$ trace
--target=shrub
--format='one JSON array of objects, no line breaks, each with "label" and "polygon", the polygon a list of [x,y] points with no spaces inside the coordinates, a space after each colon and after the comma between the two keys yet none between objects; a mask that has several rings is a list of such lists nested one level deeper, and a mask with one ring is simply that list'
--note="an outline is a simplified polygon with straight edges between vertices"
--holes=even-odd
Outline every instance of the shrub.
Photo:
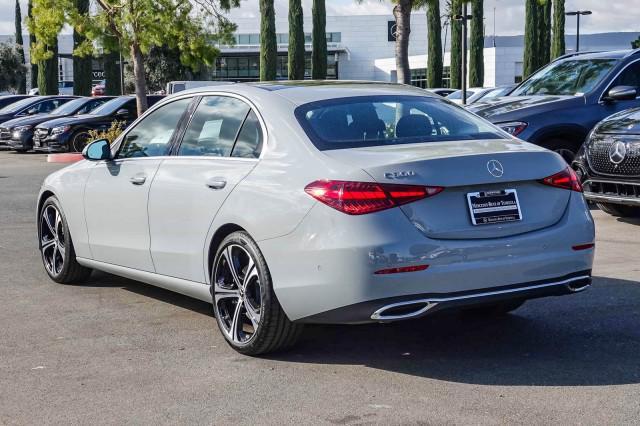
[{"label": "shrub", "polygon": [[119,121],[114,121],[108,129],[104,130],[89,130],[89,143],[100,139],[104,139],[108,140],[111,145],[119,135],[123,132],[126,123]]}]

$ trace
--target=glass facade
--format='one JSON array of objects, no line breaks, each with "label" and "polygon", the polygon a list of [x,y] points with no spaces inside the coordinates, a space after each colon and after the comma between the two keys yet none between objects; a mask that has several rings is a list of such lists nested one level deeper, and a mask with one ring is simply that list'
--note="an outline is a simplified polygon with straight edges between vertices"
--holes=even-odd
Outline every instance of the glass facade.
[{"label": "glass facade", "polygon": [[[221,56],[216,59],[215,67],[212,78],[215,80],[232,81],[257,81],[259,78],[259,58],[258,54],[253,54],[244,56]],[[288,78],[288,58],[286,54],[279,54],[277,60],[277,66],[276,79],[280,80],[284,80]],[[327,55],[327,79],[338,79],[338,62],[336,53]],[[305,79],[311,79],[311,55],[307,52],[305,60]]]},{"label": "glass facade", "polygon": [[[260,45],[260,35],[257,33],[253,34],[235,34],[235,41],[237,45]],[[341,43],[341,32],[326,32],[326,39],[328,43]],[[287,33],[276,33],[277,44],[288,44],[289,38]],[[311,33],[305,33],[305,43],[309,45],[312,41],[312,37]]]},{"label": "glass facade", "polygon": [[[418,69],[411,69],[411,85],[422,88],[427,88],[427,72],[426,68],[422,68]],[[442,83],[440,87],[445,88],[450,87],[450,66],[443,66],[443,74]]]}]

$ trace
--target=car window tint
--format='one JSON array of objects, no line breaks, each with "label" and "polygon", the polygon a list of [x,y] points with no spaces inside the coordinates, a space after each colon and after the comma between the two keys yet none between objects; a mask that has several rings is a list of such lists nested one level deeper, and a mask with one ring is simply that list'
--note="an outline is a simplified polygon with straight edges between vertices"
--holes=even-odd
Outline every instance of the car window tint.
[{"label": "car window tint", "polygon": [[160,156],[165,154],[169,142],[184,112],[191,101],[190,97],[169,103],[152,112],[144,118],[132,129],[127,133],[118,154],[118,158],[145,157]]},{"label": "car window tint", "polygon": [[240,127],[249,110],[249,105],[235,98],[219,96],[207,96],[202,99],[195,112],[187,128],[178,152],[182,156],[212,156],[225,157],[230,155]]},{"label": "car window tint", "polygon": [[635,89],[640,89],[640,60],[628,66],[616,79],[612,87],[624,85],[625,86],[629,86],[637,88]]},{"label": "car window tint", "polygon": [[231,155],[232,157],[251,158],[258,158],[262,148],[262,133],[259,121],[255,113],[252,110],[247,117],[241,129]]},{"label": "car window tint", "polygon": [[54,110],[55,109],[59,106],[63,104],[67,100],[58,99],[54,99],[56,100],[48,100],[41,102],[28,109],[35,109],[39,113],[47,113]]}]

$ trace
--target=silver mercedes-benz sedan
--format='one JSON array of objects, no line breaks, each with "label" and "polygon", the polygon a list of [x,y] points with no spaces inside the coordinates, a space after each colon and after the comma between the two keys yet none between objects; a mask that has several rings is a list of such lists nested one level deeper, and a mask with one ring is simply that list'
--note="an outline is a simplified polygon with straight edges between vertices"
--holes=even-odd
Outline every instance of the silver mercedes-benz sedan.
[{"label": "silver mercedes-benz sedan", "polygon": [[39,245],[46,271],[55,282],[70,283],[87,279],[93,268],[148,283],[212,303],[217,324],[228,343],[239,352],[253,355],[283,349],[294,344],[305,323],[358,323],[403,320],[454,307],[492,315],[512,311],[531,298],[575,293],[589,287],[594,250],[594,224],[575,174],[558,154],[513,138],[491,124],[440,97],[403,85],[345,82],[290,82],[225,85],[182,92],[157,104],[134,123],[111,145],[105,140],[94,141],[83,150],[85,159],[50,175],[43,184],[37,208]]}]

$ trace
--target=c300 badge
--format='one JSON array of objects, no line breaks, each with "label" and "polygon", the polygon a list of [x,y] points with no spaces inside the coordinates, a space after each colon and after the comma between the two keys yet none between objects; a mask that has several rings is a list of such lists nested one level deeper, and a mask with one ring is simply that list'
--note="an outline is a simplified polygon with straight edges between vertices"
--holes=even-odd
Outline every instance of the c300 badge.
[{"label": "c300 badge", "polygon": [[384,173],[384,177],[388,179],[399,179],[411,177],[416,175],[417,174],[413,171],[400,171],[396,172],[386,172]]}]

